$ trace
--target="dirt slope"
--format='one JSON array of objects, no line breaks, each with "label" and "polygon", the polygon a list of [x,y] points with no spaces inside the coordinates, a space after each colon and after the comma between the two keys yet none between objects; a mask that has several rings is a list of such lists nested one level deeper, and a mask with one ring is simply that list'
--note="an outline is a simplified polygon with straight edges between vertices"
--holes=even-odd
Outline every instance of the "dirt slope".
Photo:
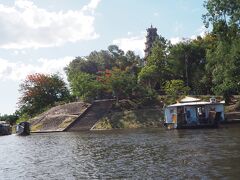
[{"label": "dirt slope", "polygon": [[31,126],[31,131],[34,132],[41,132],[58,131],[62,131],[84,112],[88,109],[87,108],[91,106],[90,104],[81,102],[74,102],[72,103],[71,103],[54,107],[49,110],[30,120]]}]

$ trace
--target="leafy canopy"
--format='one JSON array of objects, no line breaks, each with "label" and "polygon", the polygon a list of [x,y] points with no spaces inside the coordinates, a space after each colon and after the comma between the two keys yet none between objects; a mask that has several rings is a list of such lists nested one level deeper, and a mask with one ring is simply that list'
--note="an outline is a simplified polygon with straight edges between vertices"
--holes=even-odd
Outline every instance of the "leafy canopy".
[{"label": "leafy canopy", "polygon": [[42,111],[46,108],[50,106],[53,106],[56,102],[68,100],[69,96],[70,98],[69,92],[64,81],[63,80],[59,75],[55,74],[50,75],[40,74],[37,73],[35,74],[28,75],[26,79],[20,84],[20,88],[19,90],[21,94],[21,96],[19,100],[20,111],[22,111],[22,113],[26,113],[30,116],[32,116]]},{"label": "leafy canopy", "polygon": [[165,90],[166,94],[171,96],[175,98],[177,98],[177,96],[182,95],[187,95],[189,92],[190,88],[184,85],[184,82],[181,80],[170,80],[172,81],[167,81],[165,85]]}]

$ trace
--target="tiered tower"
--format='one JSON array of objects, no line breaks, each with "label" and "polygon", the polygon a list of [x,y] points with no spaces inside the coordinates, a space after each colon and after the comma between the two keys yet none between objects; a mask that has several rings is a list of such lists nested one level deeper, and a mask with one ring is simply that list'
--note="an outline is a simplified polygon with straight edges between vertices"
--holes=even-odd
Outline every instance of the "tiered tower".
[{"label": "tiered tower", "polygon": [[145,55],[145,57],[144,58],[146,62],[147,55],[148,57],[151,52],[151,49],[155,40],[159,37],[157,33],[157,28],[153,28],[152,24],[151,27],[147,29],[147,33],[145,45],[145,51],[144,49]]}]

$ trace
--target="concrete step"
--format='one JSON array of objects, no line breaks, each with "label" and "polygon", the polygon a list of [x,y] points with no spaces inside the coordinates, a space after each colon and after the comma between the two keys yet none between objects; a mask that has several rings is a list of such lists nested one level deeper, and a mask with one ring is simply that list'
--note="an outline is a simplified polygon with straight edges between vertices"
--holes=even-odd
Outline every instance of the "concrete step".
[{"label": "concrete step", "polygon": [[72,123],[64,130],[67,131],[74,131],[89,130],[93,127],[95,123],[107,113],[108,113],[111,108],[114,101],[115,100],[104,100],[102,101],[95,101],[86,111],[86,112],[81,115]]}]

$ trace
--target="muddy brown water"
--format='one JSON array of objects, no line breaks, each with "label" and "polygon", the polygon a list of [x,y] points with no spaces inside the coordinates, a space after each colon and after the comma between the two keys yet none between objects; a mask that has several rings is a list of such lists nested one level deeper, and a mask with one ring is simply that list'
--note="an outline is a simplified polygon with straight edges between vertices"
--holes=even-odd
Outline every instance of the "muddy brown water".
[{"label": "muddy brown water", "polygon": [[169,131],[162,129],[116,130],[118,131],[85,132],[73,133],[69,132],[59,133],[34,134],[24,137],[13,135],[0,137],[0,179],[6,180],[19,179],[74,179],[240,179],[240,125],[231,125],[216,129],[188,130],[173,130]]}]

